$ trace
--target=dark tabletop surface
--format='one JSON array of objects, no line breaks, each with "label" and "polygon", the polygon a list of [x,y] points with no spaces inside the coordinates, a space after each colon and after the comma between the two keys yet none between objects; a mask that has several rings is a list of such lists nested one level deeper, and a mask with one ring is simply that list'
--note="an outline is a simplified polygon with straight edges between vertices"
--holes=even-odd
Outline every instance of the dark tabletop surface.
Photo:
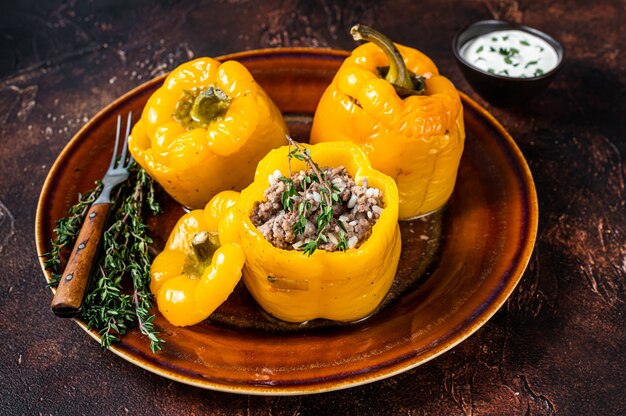
[{"label": "dark tabletop surface", "polygon": [[[0,264],[0,414],[182,414],[269,414],[308,415],[333,414],[466,415],[615,415],[626,414],[626,362],[625,287],[626,265],[624,159],[626,153],[625,98],[626,74],[624,0],[583,1],[295,1],[61,1],[2,1],[0,8]],[[400,43],[417,47],[432,57],[444,74],[493,113],[515,138],[533,172],[539,199],[539,229],[535,250],[521,282],[506,304],[486,325],[459,346],[424,365],[382,381],[342,391],[309,396],[263,397],[220,393],[186,386],[151,374],[102,349],[73,322],[55,318],[49,309],[51,291],[46,288],[36,255],[34,237],[36,204],[44,179],[58,154],[83,123],[121,94],[191,58],[268,47],[299,46],[350,49],[354,46],[346,32],[356,21],[374,26]],[[450,47],[454,34],[468,23],[495,17],[521,22],[543,30],[562,41],[567,51],[567,63],[550,88],[527,105],[504,109],[491,106],[475,95],[457,68]]]}]

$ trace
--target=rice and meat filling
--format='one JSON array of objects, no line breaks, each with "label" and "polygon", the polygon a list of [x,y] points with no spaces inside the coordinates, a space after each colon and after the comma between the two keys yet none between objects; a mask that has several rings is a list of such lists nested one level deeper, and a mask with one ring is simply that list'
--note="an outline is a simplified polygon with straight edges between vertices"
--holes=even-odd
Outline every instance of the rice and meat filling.
[{"label": "rice and meat filling", "polygon": [[[291,197],[294,207],[298,207],[305,197],[311,208],[303,213],[306,218],[306,225],[303,232],[296,235],[294,226],[301,215],[297,209],[285,210],[283,204],[283,194],[288,188],[279,170],[268,177],[270,184],[264,194],[268,201],[255,203],[250,219],[267,240],[277,247],[285,250],[300,249],[302,245],[315,238],[318,232],[316,222],[321,211],[320,206],[323,197],[319,182],[306,183],[306,196],[302,184],[304,177],[312,173],[302,171],[294,173],[291,178],[298,192]],[[373,227],[383,210],[382,192],[378,188],[368,187],[367,178],[363,178],[361,185],[357,185],[344,166],[333,168],[323,168],[322,171],[327,183],[331,184],[339,197],[339,202],[333,205],[333,220],[325,233],[326,241],[319,244],[318,248],[327,251],[336,251],[340,241],[342,230],[347,242],[347,248],[356,248],[370,236]]]}]

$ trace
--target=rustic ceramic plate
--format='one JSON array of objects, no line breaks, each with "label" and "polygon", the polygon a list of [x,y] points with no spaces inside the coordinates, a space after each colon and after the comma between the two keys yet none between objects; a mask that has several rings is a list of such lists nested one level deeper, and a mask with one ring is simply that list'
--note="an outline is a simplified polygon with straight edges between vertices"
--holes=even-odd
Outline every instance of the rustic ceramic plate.
[{"label": "rustic ceramic plate", "polygon": [[[445,211],[431,217],[402,224],[403,250],[398,273],[391,295],[377,313],[365,320],[347,326],[317,320],[300,326],[283,324],[264,314],[241,285],[209,320],[189,328],[177,328],[170,325],[158,314],[155,323],[167,342],[162,353],[152,354],[145,338],[134,330],[110,350],[128,361],[167,378],[201,387],[228,392],[278,395],[315,393],[345,388],[385,378],[417,366],[450,349],[476,331],[500,308],[517,284],[531,255],[537,229],[537,198],[530,170],[514,141],[492,116],[467,96],[462,95],[466,118],[467,138],[455,191]],[[94,180],[103,175],[110,157],[116,116],[132,110],[137,117],[149,96],[164,80],[160,77],[137,88],[114,102],[89,121],[67,145],[52,168],[44,185],[38,206],[36,224],[37,247],[39,255],[49,251],[55,219],[63,217],[79,193],[91,189]],[[292,133],[301,140],[307,140],[312,115],[319,99],[347,52],[298,48],[242,52],[222,58],[236,59],[246,65],[284,113]],[[150,224],[157,246],[163,243],[176,220],[184,211],[163,194],[165,213]],[[84,322],[77,320],[78,324],[87,330]],[[97,340],[97,333],[86,331]]]}]

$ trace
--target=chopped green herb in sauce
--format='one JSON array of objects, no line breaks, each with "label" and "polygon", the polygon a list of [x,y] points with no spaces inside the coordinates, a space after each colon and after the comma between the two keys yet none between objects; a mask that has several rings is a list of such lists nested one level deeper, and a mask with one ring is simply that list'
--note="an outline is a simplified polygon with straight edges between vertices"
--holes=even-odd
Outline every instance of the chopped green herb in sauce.
[{"label": "chopped green herb in sauce", "polygon": [[541,38],[530,33],[517,30],[507,30],[494,32],[480,36],[466,43],[461,49],[461,54],[467,62],[477,68],[492,74],[498,74],[513,77],[527,78],[539,76],[553,69],[558,63],[557,52],[551,45]]},{"label": "chopped green herb in sauce", "polygon": [[526,68],[527,68],[532,65],[537,65],[539,61],[540,60],[534,60],[536,61],[531,61],[526,64],[525,67]]}]

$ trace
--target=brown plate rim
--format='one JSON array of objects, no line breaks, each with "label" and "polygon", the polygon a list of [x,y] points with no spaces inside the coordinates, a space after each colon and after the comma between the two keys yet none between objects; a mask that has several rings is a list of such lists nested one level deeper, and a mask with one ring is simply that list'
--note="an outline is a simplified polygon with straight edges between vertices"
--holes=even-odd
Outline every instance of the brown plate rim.
[{"label": "brown plate rim", "polygon": [[[412,354],[397,358],[385,366],[380,366],[358,374],[349,374],[342,380],[321,380],[318,384],[306,385],[286,385],[275,387],[260,385],[233,385],[217,382],[207,379],[201,383],[148,361],[143,361],[137,358],[137,352],[129,348],[123,349],[116,346],[108,347],[111,351],[120,357],[148,371],[172,380],[202,388],[231,393],[262,395],[293,395],[319,393],[350,388],[388,378],[421,365],[448,351],[469,337],[481,327],[498,311],[516,287],[524,272],[530,259],[536,238],[538,223],[538,201],[533,178],[529,167],[521,151],[512,137],[493,115],[465,93],[459,92],[464,106],[472,108],[503,140],[500,144],[515,169],[523,197],[522,201],[525,217],[520,246],[515,262],[502,279],[495,295],[481,311],[477,311],[466,319],[461,326],[450,331],[450,335],[443,342],[426,352],[414,350]],[[123,102],[143,91],[163,82],[167,74],[163,74],[135,88],[118,98],[95,115],[83,126],[65,146],[57,157],[44,182],[37,206],[35,225],[36,246],[40,265],[47,281],[48,276],[44,266],[42,255],[46,249],[46,242],[43,238],[44,206],[52,191],[53,179],[62,167],[62,161],[81,140],[84,135]],[[342,60],[350,53],[342,50],[299,47],[297,48],[276,48],[251,50],[224,55],[216,58],[220,60],[238,60],[243,61],[261,58],[285,56],[291,58],[306,56]],[[77,319],[72,319],[93,338],[99,341],[100,337],[95,331],[89,330],[84,322]]]}]

